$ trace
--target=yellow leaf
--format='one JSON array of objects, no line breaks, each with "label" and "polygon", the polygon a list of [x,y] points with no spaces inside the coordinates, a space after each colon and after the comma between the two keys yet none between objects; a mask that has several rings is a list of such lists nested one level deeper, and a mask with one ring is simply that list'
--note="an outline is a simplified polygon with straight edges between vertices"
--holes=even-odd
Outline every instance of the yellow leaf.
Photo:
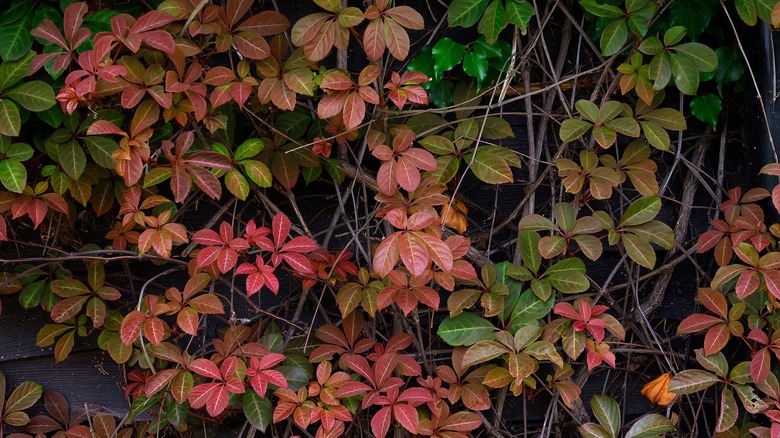
[{"label": "yellow leaf", "polygon": [[668,391],[671,379],[672,378],[671,373],[667,372],[652,381],[647,383],[641,390],[641,394],[648,398],[653,403],[663,406],[668,406],[675,398],[677,395]]}]

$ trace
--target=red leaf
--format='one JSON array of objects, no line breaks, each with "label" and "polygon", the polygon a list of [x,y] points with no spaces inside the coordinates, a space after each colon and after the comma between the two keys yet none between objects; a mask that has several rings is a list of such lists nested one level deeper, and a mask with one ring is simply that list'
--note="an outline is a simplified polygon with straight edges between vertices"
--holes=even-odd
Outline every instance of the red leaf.
[{"label": "red leaf", "polygon": [[128,135],[113,123],[109,121],[103,120],[98,120],[90,125],[87,131],[87,135],[93,135],[114,134],[126,136]]},{"label": "red leaf", "polygon": [[290,27],[290,23],[286,16],[275,11],[271,11],[265,10],[247,19],[235,29],[238,31],[245,31],[243,30],[253,31],[260,34],[260,35],[267,36],[278,34],[284,32]]},{"label": "red leaf", "polygon": [[73,296],[60,301],[52,308],[51,313],[52,320],[57,323],[61,323],[77,315],[83,308],[85,303],[91,297],[87,296]]},{"label": "red leaf", "polygon": [[154,345],[159,345],[163,338],[165,333],[165,326],[162,320],[156,317],[152,317],[147,319],[144,325],[144,334],[147,339]]},{"label": "red leaf", "polygon": [[169,384],[172,379],[179,371],[174,369],[166,369],[159,371],[147,380],[144,388],[144,392],[147,397],[151,397],[160,391]]},{"label": "red leaf", "polygon": [[186,308],[181,309],[177,316],[177,325],[186,333],[192,336],[196,336],[198,328],[198,313],[194,310],[188,307],[184,307]]},{"label": "red leaf", "polygon": [[394,20],[390,19],[391,20],[384,20],[384,35],[385,43],[389,52],[398,60],[404,60],[408,55],[410,47],[410,42],[409,37],[405,29]]},{"label": "red leaf", "polygon": [[419,426],[419,419],[417,410],[413,407],[407,404],[397,404],[393,406],[393,415],[405,429],[414,434],[416,434]]},{"label": "red leaf", "polygon": [[164,30],[154,30],[143,33],[143,41],[149,46],[154,49],[157,49],[170,55],[174,53],[176,47],[175,42],[171,34]]},{"label": "red leaf", "polygon": [[774,270],[766,270],[762,272],[768,291],[776,298],[780,299],[780,271]]},{"label": "red leaf", "polygon": [[767,348],[761,348],[752,359],[750,365],[750,373],[755,383],[760,383],[768,377],[771,367],[771,358]]},{"label": "red leaf", "polygon": [[376,61],[382,56],[386,48],[382,26],[382,20],[376,19],[378,20],[372,20],[367,26],[364,33],[363,40],[364,50],[370,61]]},{"label": "red leaf", "polygon": [[343,113],[343,119],[346,129],[351,130],[357,128],[363,120],[365,116],[365,112],[366,108],[365,103],[358,93],[352,92],[345,98]]},{"label": "red leaf", "polygon": [[318,246],[314,240],[306,236],[299,236],[290,240],[281,250],[285,252],[295,252],[305,254],[317,250]]},{"label": "red leaf", "polygon": [[146,32],[153,29],[159,28],[176,21],[174,17],[164,12],[160,11],[152,10],[140,17],[135,23],[130,30],[130,33],[139,33]]},{"label": "red leaf", "polygon": [[704,351],[706,355],[714,354],[720,351],[728,342],[730,336],[727,324],[723,323],[710,328],[705,336],[704,345]]},{"label": "red leaf", "polygon": [[206,314],[224,314],[224,307],[221,301],[216,295],[209,294],[205,294],[197,297],[190,301],[190,306],[199,313]]},{"label": "red leaf", "polygon": [[378,438],[384,438],[388,431],[390,426],[391,420],[391,416],[392,412],[390,407],[382,407],[373,417],[371,421],[371,430],[374,436]]},{"label": "red leaf", "polygon": [[259,60],[266,58],[270,55],[270,48],[267,42],[259,33],[244,31],[234,36],[234,43],[238,51],[245,57],[250,59]]},{"label": "red leaf", "polygon": [[725,319],[728,319],[728,304],[724,295],[718,291],[710,288],[700,288],[698,292],[698,297],[706,309]]},{"label": "red leaf", "polygon": [[277,248],[280,248],[289,235],[291,227],[291,223],[289,219],[285,214],[280,212],[275,215],[272,221],[272,234]]},{"label": "red leaf", "polygon": [[207,383],[205,384],[197,385],[189,392],[188,399],[190,404],[192,408],[199,409],[206,405],[213,392],[218,389],[221,385],[217,383]]},{"label": "red leaf", "polygon": [[710,315],[702,314],[694,314],[685,318],[678,327],[677,332],[679,334],[686,334],[695,333],[709,328],[722,322],[719,318]]},{"label": "red leaf", "polygon": [[[57,45],[68,51],[68,45],[61,33],[51,19],[45,18],[36,28],[31,30],[30,34],[35,37]],[[48,54],[53,55],[58,56],[55,54]],[[68,9],[72,6],[71,4]]]},{"label": "red leaf", "polygon": [[398,241],[401,233],[394,233],[379,244],[373,258],[373,268],[382,277],[387,276],[394,268],[397,263],[400,256],[399,244]]},{"label": "red leaf", "polygon": [[[78,2],[70,5],[65,10],[63,18],[63,27],[65,36],[69,42],[74,43],[77,33],[83,22],[83,18],[88,10],[87,2]],[[75,47],[71,47],[71,49],[75,49]]]},{"label": "red leaf", "polygon": [[196,359],[190,364],[189,369],[200,375],[211,378],[217,380],[221,380],[222,376],[216,364],[211,361],[207,359],[201,358]]},{"label": "red leaf", "polygon": [[418,239],[416,235],[409,232],[400,234],[399,240],[399,251],[400,257],[404,264],[413,276],[420,276],[430,264],[430,258],[426,246]]},{"label": "red leaf", "polygon": [[137,311],[132,311],[124,317],[120,329],[120,336],[124,345],[131,345],[138,337],[141,331],[142,326],[146,318],[144,313]]}]

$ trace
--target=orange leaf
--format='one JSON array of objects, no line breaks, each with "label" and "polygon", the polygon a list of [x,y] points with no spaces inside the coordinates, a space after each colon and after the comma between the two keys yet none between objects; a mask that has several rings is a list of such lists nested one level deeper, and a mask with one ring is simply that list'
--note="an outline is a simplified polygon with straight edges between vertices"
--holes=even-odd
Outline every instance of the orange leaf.
[{"label": "orange leaf", "polygon": [[653,403],[663,406],[668,406],[675,398],[677,395],[668,391],[671,379],[671,373],[667,372],[652,381],[647,383],[641,390],[641,394],[648,398]]},{"label": "orange leaf", "polygon": [[465,233],[468,227],[468,221],[466,213],[468,213],[468,209],[462,201],[458,200],[454,200],[452,204],[455,208],[450,208],[450,204],[443,204],[440,217],[444,226],[455,230],[461,233]]}]

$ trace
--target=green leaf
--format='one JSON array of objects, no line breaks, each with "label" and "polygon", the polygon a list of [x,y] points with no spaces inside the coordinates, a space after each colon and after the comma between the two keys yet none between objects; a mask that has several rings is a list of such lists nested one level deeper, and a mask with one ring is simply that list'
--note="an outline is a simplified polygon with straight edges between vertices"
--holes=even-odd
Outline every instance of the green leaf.
[{"label": "green leaf", "polygon": [[562,141],[567,143],[575,140],[587,132],[592,126],[592,124],[586,121],[579,119],[567,119],[562,122],[559,134]]},{"label": "green leaf", "polygon": [[74,140],[71,140],[63,144],[58,145],[58,160],[62,168],[71,179],[78,180],[85,169],[86,163],[86,157],[83,149],[79,143]]},{"label": "green leaf", "polygon": [[678,111],[672,108],[660,108],[641,116],[642,119],[656,123],[665,129],[674,130],[683,130],[687,129],[687,124],[684,116]]},{"label": "green leaf", "polygon": [[621,241],[629,257],[642,266],[648,269],[653,269],[656,262],[656,255],[654,250],[647,240],[642,237],[629,233],[623,233],[621,239]]},{"label": "green leaf", "polygon": [[525,35],[527,31],[528,24],[536,12],[532,4],[526,1],[509,0],[506,5],[506,13],[508,22],[517,26],[520,28],[522,34]]},{"label": "green leaf", "polygon": [[0,41],[3,41],[0,45],[0,56],[5,62],[17,60],[23,57],[32,48],[33,39],[30,34],[31,26],[31,14],[26,14],[24,18],[14,23],[0,26]]},{"label": "green leaf", "polygon": [[497,342],[489,340],[481,340],[470,347],[463,356],[463,367],[466,368],[489,361],[498,357],[507,352],[507,348]]},{"label": "green leaf", "polygon": [[454,84],[450,81],[443,81],[439,82],[427,82],[424,86],[428,94],[429,99],[436,107],[441,108],[452,106],[453,102],[453,92]]},{"label": "green leaf", "polygon": [[670,57],[668,53],[661,53],[655,56],[654,56],[649,65],[648,73],[648,77],[653,83],[653,90],[661,90],[667,86],[672,76],[672,71],[670,61]]},{"label": "green leaf", "polygon": [[470,27],[477,23],[487,4],[487,0],[453,0],[448,9],[448,23],[450,27],[460,26],[465,27]]},{"label": "green leaf", "polygon": [[755,2],[755,0],[735,0],[735,6],[740,17],[744,22],[750,26],[756,25],[757,21],[757,12]]},{"label": "green leaf", "polygon": [[133,422],[135,419],[137,417],[149,409],[157,403],[162,398],[162,394],[157,394],[148,399],[145,395],[141,394],[132,401],[127,417],[127,422]]},{"label": "green leaf", "polygon": [[640,125],[647,140],[652,146],[660,150],[667,151],[670,149],[671,143],[668,132],[655,122],[645,121],[640,121]]},{"label": "green leaf", "polygon": [[272,183],[272,174],[267,165],[262,162],[255,160],[244,160],[240,162],[243,167],[246,174],[249,178],[251,180],[260,187],[271,187]]},{"label": "green leaf", "polygon": [[18,109],[14,103],[8,100],[4,100],[0,99],[0,134],[12,137],[15,137],[19,135],[19,130],[21,126],[21,118]]},{"label": "green leaf", "polygon": [[115,167],[116,162],[112,155],[113,151],[117,150],[119,146],[117,142],[107,137],[99,136],[86,136],[81,139],[86,147],[92,159],[100,166],[104,168],[111,169]]},{"label": "green leaf", "polygon": [[247,199],[250,191],[249,185],[245,177],[235,168],[233,168],[225,174],[224,178],[227,189],[235,196],[242,201]]},{"label": "green leaf", "polygon": [[722,109],[722,101],[718,95],[711,93],[704,95],[695,97],[690,103],[690,108],[693,115],[703,122],[708,123],[715,129],[717,125],[718,118]]},{"label": "green leaf", "polygon": [[616,18],[623,17],[626,13],[618,7],[608,4],[601,4],[594,0],[580,0],[579,4],[584,9],[597,17],[610,18]]},{"label": "green leaf", "polygon": [[600,46],[603,56],[611,56],[619,52],[625,44],[629,34],[628,28],[625,20],[619,19],[611,22],[605,27],[601,35]]},{"label": "green leaf", "polygon": [[462,313],[454,317],[446,317],[440,324],[437,333],[448,345],[455,346],[472,345],[481,340],[489,340],[493,338],[493,331],[496,330],[492,323],[481,317],[468,313]]},{"label": "green leaf", "polygon": [[672,378],[669,387],[669,391],[680,395],[694,393],[710,387],[720,380],[712,373],[706,371],[693,369],[691,370],[683,370]]},{"label": "green leaf", "polygon": [[[252,158],[259,154],[264,148],[264,144],[262,140],[258,138],[250,138],[245,141],[240,145],[236,151],[235,156],[235,160],[240,161],[246,159]],[[278,129],[279,122],[277,118],[277,127]],[[289,114],[295,114],[294,112]]]},{"label": "green leaf", "polygon": [[34,154],[34,149],[29,145],[25,143],[15,143],[10,145],[10,146],[5,154],[7,159],[13,159],[21,162],[29,160]]},{"label": "green leaf", "polygon": [[594,414],[601,425],[602,425],[612,438],[617,438],[619,434],[621,421],[620,409],[616,401],[610,397],[602,395],[594,395],[591,399],[590,404]]},{"label": "green leaf", "polygon": [[179,404],[174,401],[168,401],[166,409],[166,417],[170,424],[175,427],[179,427],[186,419],[189,407],[189,403],[185,400],[183,404]]},{"label": "green leaf", "polygon": [[475,52],[467,52],[463,58],[463,68],[466,74],[477,79],[478,83],[481,84],[486,77],[489,65],[487,61],[482,54]]},{"label": "green leaf", "polygon": [[686,55],[674,54],[670,54],[671,69],[677,88],[684,94],[691,95],[695,95],[699,84],[699,71],[694,61]]},{"label": "green leaf", "polygon": [[29,75],[31,60],[35,57],[35,52],[30,51],[22,58],[16,61],[7,61],[0,64],[0,91],[7,89],[12,86],[25,77]]},{"label": "green leaf", "polygon": [[674,431],[675,427],[674,423],[668,418],[658,414],[647,414],[635,422],[626,434],[624,438],[636,438],[659,437],[663,435],[664,433]]},{"label": "green leaf", "polygon": [[524,325],[538,325],[540,319],[545,317],[550,311],[554,303],[554,296],[550,296],[546,301],[540,299],[534,294],[532,290],[528,289],[522,293],[512,309],[511,308],[510,321],[508,331],[513,332]]},{"label": "green leaf", "polygon": [[35,112],[39,111],[43,111],[52,107],[56,102],[54,92],[51,86],[44,82],[35,80],[23,84],[5,93],[5,96],[12,99],[28,110]]},{"label": "green leaf", "polygon": [[312,120],[309,115],[301,112],[294,111],[292,112],[283,112],[276,118],[275,127],[284,134],[292,139],[297,139],[303,136],[306,132]]},{"label": "green leaf", "polygon": [[41,297],[49,282],[45,280],[39,280],[28,285],[19,293],[19,301],[23,308],[30,309],[39,305]]},{"label": "green leaf", "polygon": [[[301,366],[295,365],[284,365],[277,367],[277,370],[284,375],[290,389],[296,391],[302,387],[306,386],[309,382],[311,377]],[[291,362],[288,355],[288,359],[285,363]]]},{"label": "green leaf", "polygon": [[36,382],[30,381],[25,381],[18,386],[8,397],[5,408],[5,415],[15,412],[21,411],[30,407],[37,402],[42,394],[42,386]]},{"label": "green leaf", "polygon": [[627,228],[630,232],[639,236],[651,243],[655,243],[665,249],[670,250],[674,245],[674,231],[667,225],[662,222],[654,220],[652,220],[641,225],[633,226]]},{"label": "green leaf", "polygon": [[712,49],[705,45],[698,43],[687,43],[678,45],[674,48],[678,55],[681,54],[690,58],[695,64],[698,70],[702,72],[707,72],[714,71],[718,65],[718,58],[716,53]]},{"label": "green leaf", "polygon": [[734,82],[743,77],[745,69],[742,57],[736,48],[732,46],[723,46],[716,49],[715,52],[718,59],[718,69],[715,76],[716,83],[719,85]]},{"label": "green leaf", "polygon": [[269,399],[260,397],[253,389],[247,389],[242,398],[242,404],[244,413],[247,419],[254,427],[263,433],[272,420],[273,414],[273,407]]},{"label": "green leaf", "polygon": [[664,47],[660,40],[656,37],[650,37],[642,41],[638,48],[639,51],[647,55],[657,55],[663,52]]},{"label": "green leaf", "polygon": [[[435,75],[436,74],[435,67],[435,61],[430,52],[431,50],[429,46],[425,46],[420,54],[411,60],[407,66],[407,70],[411,71],[415,71],[423,73],[428,77],[432,79],[436,78],[438,80]],[[430,85],[429,81],[423,86]]]},{"label": "green leaf", "polygon": [[482,181],[489,184],[500,184],[509,183],[513,181],[512,171],[504,158],[497,154],[492,150],[485,146],[476,149],[476,155],[472,162],[471,159],[471,153],[465,156],[466,162],[471,162],[470,171]]},{"label": "green leaf", "polygon": [[0,180],[5,188],[14,193],[21,193],[26,184],[27,176],[27,172],[25,166],[17,160],[8,159],[0,161]]},{"label": "green leaf", "polygon": [[661,203],[660,198],[653,196],[641,198],[631,204],[625,212],[617,226],[619,227],[626,226],[639,225],[647,222],[655,218],[659,212],[661,207]]},{"label": "green leaf", "polygon": [[578,427],[578,429],[584,438],[612,438],[609,432],[603,427],[595,423],[590,422]]},{"label": "green leaf", "polygon": [[524,265],[535,274],[537,273],[541,264],[541,255],[538,248],[538,243],[541,238],[539,234],[535,232],[521,232],[518,237],[517,247]]},{"label": "green leaf", "polygon": [[683,39],[687,32],[687,29],[683,26],[675,26],[670,28],[664,33],[663,42],[665,46],[673,46],[679,43]]},{"label": "green leaf", "polygon": [[466,47],[462,44],[455,42],[450,37],[445,37],[438,41],[432,49],[432,53],[435,63],[435,71],[438,79],[440,78],[442,73],[452,70],[457,65],[461,63]]},{"label": "green leaf", "polygon": [[549,280],[553,288],[564,293],[571,293],[582,292],[588,289],[590,284],[585,274],[586,269],[582,260],[576,257],[572,257],[557,262],[545,271],[545,275]]},{"label": "green leaf", "polygon": [[483,13],[482,17],[479,22],[477,29],[479,33],[485,36],[486,41],[490,44],[496,43],[500,33],[507,25],[507,17],[502,0],[493,0],[486,8]]},{"label": "green leaf", "polygon": [[739,411],[735,398],[732,392],[728,387],[723,387],[721,395],[720,411],[716,425],[716,432],[722,433],[732,427],[736,422],[738,417]]}]

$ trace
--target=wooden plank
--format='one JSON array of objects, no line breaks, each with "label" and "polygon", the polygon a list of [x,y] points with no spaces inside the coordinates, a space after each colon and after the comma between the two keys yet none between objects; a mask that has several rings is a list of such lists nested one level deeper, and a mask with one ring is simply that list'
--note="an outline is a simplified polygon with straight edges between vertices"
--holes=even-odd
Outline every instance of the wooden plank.
[{"label": "wooden plank", "polygon": [[66,361],[54,365],[52,357],[27,358],[23,360],[7,361],[0,364],[0,369],[6,376],[9,389],[24,381],[31,380],[38,382],[45,388],[57,391],[67,396],[72,410],[87,403],[101,405],[110,413],[122,417],[128,411],[129,403],[125,398],[123,389],[124,374],[120,366],[114,363],[107,353],[97,350],[73,352]]}]

